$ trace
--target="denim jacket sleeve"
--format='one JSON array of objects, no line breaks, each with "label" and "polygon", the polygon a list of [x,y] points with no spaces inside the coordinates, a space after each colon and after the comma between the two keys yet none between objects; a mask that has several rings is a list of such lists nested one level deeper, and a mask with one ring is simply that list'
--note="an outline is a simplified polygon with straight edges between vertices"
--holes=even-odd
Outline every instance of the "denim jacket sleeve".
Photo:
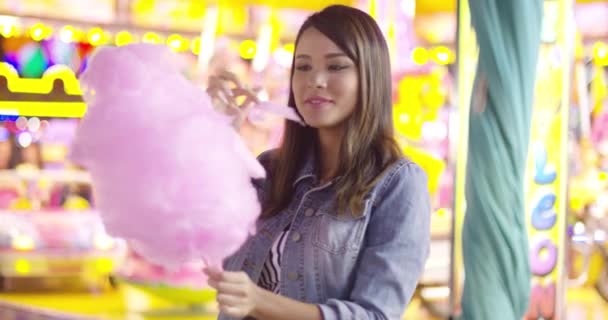
[{"label": "denim jacket sleeve", "polygon": [[388,175],[380,187],[375,207],[371,212],[370,220],[366,232],[366,239],[360,255],[360,261],[349,300],[330,299],[319,305],[324,320],[345,319],[401,319],[413,294],[429,253],[430,239],[430,201],[428,192],[426,175],[420,167],[413,163],[403,160]]}]

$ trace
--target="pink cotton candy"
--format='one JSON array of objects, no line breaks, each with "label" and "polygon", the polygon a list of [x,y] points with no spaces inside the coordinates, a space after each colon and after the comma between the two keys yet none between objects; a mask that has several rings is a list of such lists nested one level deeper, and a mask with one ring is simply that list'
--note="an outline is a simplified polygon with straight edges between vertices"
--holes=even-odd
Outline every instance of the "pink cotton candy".
[{"label": "pink cotton candy", "polygon": [[245,144],[230,125],[231,119],[214,111],[209,97],[181,74],[177,57],[164,46],[145,44],[134,44],[121,47],[99,49],[91,58],[81,80],[88,109],[78,129],[71,153],[71,159],[85,167],[91,173],[97,206],[109,234],[126,239],[135,245],[134,249],[151,262],[168,267],[176,267],[184,263],[205,259],[214,265],[220,265],[222,260],[237,250],[252,229],[261,209],[250,179],[265,177],[264,169],[247,150]]},{"label": "pink cotton candy", "polygon": [[286,106],[279,105],[268,101],[263,101],[253,107],[253,112],[250,112],[249,117],[253,122],[256,122],[257,118],[263,118],[259,111],[266,112],[273,114],[298,123],[304,126],[305,124],[294,108]]}]

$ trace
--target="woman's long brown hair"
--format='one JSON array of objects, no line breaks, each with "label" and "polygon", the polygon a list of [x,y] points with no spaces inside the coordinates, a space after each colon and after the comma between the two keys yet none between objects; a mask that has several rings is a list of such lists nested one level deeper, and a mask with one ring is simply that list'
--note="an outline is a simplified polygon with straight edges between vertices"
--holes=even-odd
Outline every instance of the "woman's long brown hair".
[{"label": "woman's long brown hair", "polygon": [[[340,148],[338,176],[335,186],[338,212],[342,213],[349,209],[354,216],[361,216],[364,197],[372,188],[381,172],[402,156],[400,149],[394,137],[392,109],[392,95],[389,51],[385,40],[376,22],[366,13],[357,9],[340,5],[334,5],[312,15],[305,21],[298,33],[296,40],[296,47],[303,32],[309,28],[315,28],[330,39],[354,61],[358,70],[359,85],[357,105],[352,115],[346,120],[344,136]],[[317,145],[317,130],[310,127],[303,127],[293,122],[286,122],[282,144],[270,157],[271,174],[269,175],[271,190],[264,200],[262,218],[267,218],[275,215],[289,204],[294,192],[293,183],[307,153]],[[294,90],[290,90],[288,105],[295,109]],[[292,61],[291,79],[293,77],[294,61]]]}]

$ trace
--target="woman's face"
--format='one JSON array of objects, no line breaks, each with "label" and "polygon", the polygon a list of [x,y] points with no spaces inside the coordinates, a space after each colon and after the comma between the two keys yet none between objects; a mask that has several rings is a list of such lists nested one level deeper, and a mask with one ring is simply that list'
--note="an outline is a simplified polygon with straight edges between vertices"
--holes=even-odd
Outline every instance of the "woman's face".
[{"label": "woman's face", "polygon": [[310,27],[303,32],[296,46],[295,55],[295,61],[292,80],[292,89],[297,109],[309,126],[320,129],[328,129],[338,127],[352,114],[355,109],[358,97],[358,88],[359,84],[357,66],[337,45],[315,28]]}]

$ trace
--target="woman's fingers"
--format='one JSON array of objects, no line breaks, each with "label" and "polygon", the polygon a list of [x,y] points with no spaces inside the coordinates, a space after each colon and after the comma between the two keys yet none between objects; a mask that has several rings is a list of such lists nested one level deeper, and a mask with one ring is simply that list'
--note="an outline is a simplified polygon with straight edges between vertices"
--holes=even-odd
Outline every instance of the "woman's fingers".
[{"label": "woman's fingers", "polygon": [[235,295],[223,294],[218,294],[216,298],[216,301],[221,304],[227,306],[233,306],[231,307],[238,306],[242,304],[243,304],[243,297],[233,296]]},{"label": "woman's fingers", "polygon": [[245,87],[234,73],[230,72],[226,70],[222,70],[218,75],[217,77],[222,80],[233,84],[238,88],[245,88]]},{"label": "woman's fingers", "polygon": [[242,317],[247,315],[240,307],[236,307],[223,305],[222,306],[221,303],[219,308],[221,312],[231,317]]}]

